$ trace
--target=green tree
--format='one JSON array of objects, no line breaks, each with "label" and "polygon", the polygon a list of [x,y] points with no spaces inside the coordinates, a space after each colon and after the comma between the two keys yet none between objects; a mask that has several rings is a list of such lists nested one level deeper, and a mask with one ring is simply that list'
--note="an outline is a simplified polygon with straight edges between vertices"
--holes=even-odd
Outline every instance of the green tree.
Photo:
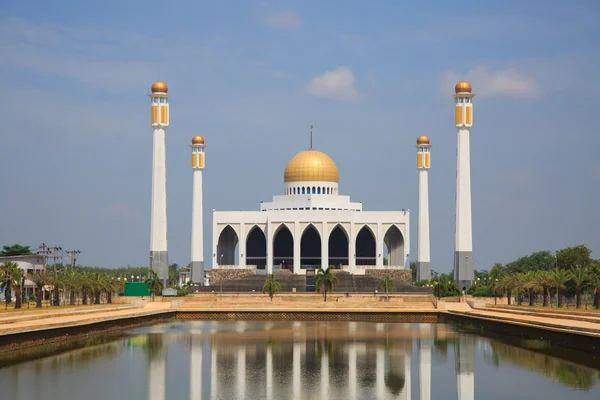
[{"label": "green tree", "polygon": [[415,282],[417,279],[417,262],[415,261],[411,261],[409,264],[410,266],[412,278],[412,282]]},{"label": "green tree", "polygon": [[4,245],[2,250],[0,252],[0,257],[16,256],[23,255],[29,255],[33,254],[31,251],[30,246],[23,246],[19,244],[15,244],[13,245]]},{"label": "green tree", "polygon": [[549,271],[549,275],[552,282],[552,286],[556,288],[557,292],[557,304],[558,308],[563,306],[563,294],[560,290],[566,288],[566,284],[571,278],[571,274],[569,271],[556,268]]},{"label": "green tree", "polygon": [[163,289],[163,283],[161,279],[159,278],[157,273],[151,269],[149,269],[148,272],[148,276],[145,282],[148,283],[148,288],[152,295],[152,301],[154,301],[155,295],[161,293]]},{"label": "green tree", "polygon": [[272,302],[274,295],[280,292],[281,288],[281,284],[275,279],[275,274],[271,273],[268,278],[265,282],[262,288],[263,294],[268,292],[271,302]]},{"label": "green tree", "polygon": [[389,292],[393,292],[395,287],[395,285],[394,280],[390,279],[388,275],[387,274],[385,278],[384,279],[380,281],[380,288],[385,291],[386,299],[386,301],[389,301]]},{"label": "green tree", "polygon": [[542,289],[543,297],[543,306],[547,308],[550,304],[550,289],[553,285],[553,281],[548,271],[537,271],[535,278],[536,284]]},{"label": "green tree", "polygon": [[15,272],[18,268],[18,264],[14,262],[10,261],[5,261],[0,267],[0,287],[4,289],[5,301],[5,307],[6,309],[12,300],[12,278]]},{"label": "green tree", "polygon": [[328,291],[333,292],[334,287],[339,281],[337,277],[331,273],[335,266],[329,266],[327,269],[319,268],[315,277],[315,284],[318,291],[322,291],[324,296],[324,302],[326,302],[327,294]]},{"label": "green tree", "polygon": [[587,269],[583,268],[579,268],[571,267],[571,275],[573,286],[574,284],[576,299],[576,308],[581,308],[581,303],[582,303],[581,299],[582,293],[585,288],[588,284],[588,273]]},{"label": "green tree", "polygon": [[50,280],[48,273],[44,271],[37,271],[29,276],[29,279],[35,284],[35,288],[36,308],[42,308],[43,292],[43,286],[47,284]]},{"label": "green tree", "polygon": [[563,269],[569,270],[575,268],[587,268],[591,265],[592,261],[591,256],[591,250],[584,245],[577,245],[579,246],[570,247],[560,250],[556,252],[556,261],[558,268]]},{"label": "green tree", "polygon": [[541,270],[546,271],[554,268],[555,264],[555,258],[553,254],[547,250],[535,252],[528,256],[528,263],[529,261],[528,270],[531,271],[537,271]]},{"label": "green tree", "polygon": [[22,295],[23,285],[24,271],[17,267],[12,269],[10,278],[11,280],[11,285],[14,289],[15,293],[15,309],[20,309],[22,306],[22,300],[23,296]]},{"label": "green tree", "polygon": [[589,274],[588,274],[590,286],[592,288],[594,297],[594,306],[596,309],[600,309],[600,260],[594,260],[589,270]]}]

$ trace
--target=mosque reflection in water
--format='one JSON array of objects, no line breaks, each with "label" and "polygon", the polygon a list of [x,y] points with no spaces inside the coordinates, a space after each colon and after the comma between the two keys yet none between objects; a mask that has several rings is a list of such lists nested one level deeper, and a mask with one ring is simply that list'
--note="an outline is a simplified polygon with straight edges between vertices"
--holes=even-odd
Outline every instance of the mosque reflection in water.
[{"label": "mosque reflection in water", "polygon": [[170,340],[189,345],[189,379],[191,400],[212,399],[285,399],[329,398],[362,399],[368,398],[385,399],[411,399],[411,360],[414,342],[417,347],[420,400],[430,400],[431,387],[431,354],[434,339],[445,342],[455,337],[457,392],[458,399],[474,399],[474,357],[475,337],[467,335],[458,335],[444,325],[418,324],[368,324],[352,322],[340,324],[304,323],[262,324],[255,329],[251,323],[236,323],[234,329],[215,331],[211,323],[194,322],[196,328],[184,333],[148,333],[131,340],[143,342],[148,354],[148,400],[162,400],[167,398],[165,385],[167,354]]},{"label": "mosque reflection in water", "polygon": [[[190,321],[166,323],[137,329],[109,337],[97,336],[79,347],[43,346],[42,353],[0,354],[0,398],[53,400],[121,398],[131,400],[159,400],[176,399],[205,400],[263,399],[270,400],[299,399],[422,399],[475,399],[475,358],[478,366],[478,399],[494,398],[493,382],[499,382],[503,391],[520,375],[535,388],[528,396],[542,394],[548,398],[597,398],[600,373],[595,369],[496,340],[457,331],[453,326],[442,324],[409,324],[353,322],[280,322]],[[525,395],[528,388],[520,388],[517,393]]]}]

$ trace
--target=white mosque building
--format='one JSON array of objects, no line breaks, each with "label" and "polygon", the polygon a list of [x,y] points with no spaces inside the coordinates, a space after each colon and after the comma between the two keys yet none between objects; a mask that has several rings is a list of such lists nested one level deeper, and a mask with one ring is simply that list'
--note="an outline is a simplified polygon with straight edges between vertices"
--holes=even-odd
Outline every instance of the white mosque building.
[{"label": "white mosque building", "polygon": [[303,276],[308,271],[332,265],[357,275],[364,275],[368,269],[406,269],[410,248],[409,211],[363,211],[362,202],[352,202],[349,196],[339,193],[339,173],[335,163],[327,154],[312,148],[293,156],[285,169],[283,195],[274,195],[271,202],[262,202],[258,211],[213,211],[212,269],[256,269],[256,273],[270,273],[278,269],[286,269]]}]

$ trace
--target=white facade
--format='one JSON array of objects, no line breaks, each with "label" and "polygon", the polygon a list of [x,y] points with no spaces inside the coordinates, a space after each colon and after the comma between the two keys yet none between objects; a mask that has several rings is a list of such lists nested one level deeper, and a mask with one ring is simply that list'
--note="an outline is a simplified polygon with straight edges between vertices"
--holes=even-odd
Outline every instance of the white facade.
[{"label": "white facade", "polygon": [[[271,273],[274,269],[283,268],[291,270],[296,274],[306,274],[306,270],[334,265],[355,274],[364,274],[366,269],[405,269],[409,253],[409,211],[362,211],[362,202],[350,202],[350,196],[338,195],[338,183],[325,181],[298,181],[285,183],[284,195],[273,196],[272,202],[261,202],[260,211],[213,211],[212,265],[214,269],[227,268],[256,268],[258,273]],[[388,265],[384,265],[384,257]]]}]

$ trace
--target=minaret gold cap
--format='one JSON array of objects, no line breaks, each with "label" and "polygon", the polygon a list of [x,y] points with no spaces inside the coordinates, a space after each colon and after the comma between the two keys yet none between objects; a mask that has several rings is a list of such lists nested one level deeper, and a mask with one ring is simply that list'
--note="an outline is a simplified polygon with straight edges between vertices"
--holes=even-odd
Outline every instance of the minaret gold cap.
[{"label": "minaret gold cap", "polygon": [[154,83],[151,88],[152,93],[168,93],[168,87],[166,83],[161,81],[158,81]]},{"label": "minaret gold cap", "polygon": [[197,135],[199,136],[194,136],[192,139],[192,143],[193,145],[197,145],[204,144],[204,140],[203,136],[201,136]]},{"label": "minaret gold cap", "polygon": [[471,84],[466,81],[461,81],[457,83],[455,87],[455,93],[471,93],[472,89]]},{"label": "minaret gold cap", "polygon": [[426,145],[430,144],[430,140],[429,137],[422,135],[417,138],[417,144],[420,145]]}]

